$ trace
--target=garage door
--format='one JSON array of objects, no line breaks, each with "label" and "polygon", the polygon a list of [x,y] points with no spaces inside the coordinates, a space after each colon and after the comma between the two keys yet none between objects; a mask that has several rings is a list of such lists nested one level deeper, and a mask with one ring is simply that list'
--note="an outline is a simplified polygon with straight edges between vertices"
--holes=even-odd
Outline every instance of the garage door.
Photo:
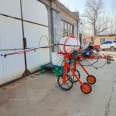
[{"label": "garage door", "polygon": [[[39,2],[36,0],[23,0],[23,12],[24,20],[27,20],[23,22],[25,23],[24,24],[25,35],[27,42],[27,47],[29,48],[33,47],[37,48],[41,46],[44,46],[49,45],[49,39],[48,34],[49,36],[48,29],[48,12],[46,6],[40,2]],[[46,64],[50,62],[50,53],[49,48],[45,49],[38,49],[38,50],[33,52],[27,53],[27,65],[29,70],[33,72],[34,71],[38,69],[41,65]]]},{"label": "garage door", "polygon": [[[1,84],[5,83],[20,77],[23,73],[25,71],[24,54],[7,56],[6,58],[1,56],[1,54],[7,54],[5,53],[15,52],[13,51],[2,51],[1,49],[23,49],[23,41],[22,30],[21,15],[20,0],[0,0],[0,85]],[[48,28],[48,14],[46,6],[40,2],[36,0],[22,0],[22,4],[24,19],[24,32],[27,42],[27,47],[30,48],[30,47],[37,48],[41,46],[44,46],[49,45]],[[27,63],[28,69],[32,72],[38,69],[41,65],[46,64],[50,62],[50,53],[49,48],[45,49],[39,49],[35,51],[27,53]]]},{"label": "garage door", "polygon": [[[21,21],[13,18],[10,18],[13,17],[21,18],[20,17],[20,1],[18,0],[0,0],[0,14],[4,14],[10,16],[12,16],[11,17],[5,17],[7,16],[0,15],[0,50],[0,54],[4,54],[14,52],[13,50],[7,51],[2,51],[4,49],[14,49],[23,48],[22,33]],[[0,84],[2,84],[15,79],[21,76],[25,69],[24,62],[24,55],[22,54],[18,55],[7,56],[6,58],[0,55]]]}]

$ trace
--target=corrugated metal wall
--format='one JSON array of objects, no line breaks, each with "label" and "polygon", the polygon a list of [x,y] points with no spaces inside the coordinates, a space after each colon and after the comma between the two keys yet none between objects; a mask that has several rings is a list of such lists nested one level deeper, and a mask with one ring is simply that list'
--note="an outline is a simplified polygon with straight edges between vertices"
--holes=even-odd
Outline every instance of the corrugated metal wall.
[{"label": "corrugated metal wall", "polygon": [[[41,3],[35,0],[27,0],[29,1],[23,0],[22,5],[23,3],[23,12],[24,20],[32,21],[33,22],[38,24],[36,24],[25,22],[24,23],[25,36],[27,40],[27,46],[28,48],[33,47],[38,48],[36,47],[48,45],[49,44],[48,29],[48,13],[46,7]],[[46,64],[50,62],[49,49],[49,48],[47,49],[40,49],[34,52],[28,53],[27,54],[27,66],[28,68],[31,72],[39,68],[41,65]]]},{"label": "corrugated metal wall", "polygon": [[[35,47],[44,46],[49,44],[48,29],[48,14],[47,9],[44,4],[41,3],[36,0],[22,0],[22,6],[23,10],[24,20],[28,20],[26,21],[24,21],[24,27],[25,35],[27,42],[27,47]],[[0,49],[6,49],[23,48],[23,42],[22,29],[21,20],[11,18],[0,15]],[[0,57],[0,84],[2,84],[17,78],[21,76],[25,70],[24,55],[25,54],[19,54],[21,55],[16,55],[8,56],[5,58],[1,56]],[[27,68],[32,72],[36,70],[42,65],[50,62],[49,49],[43,49],[33,52],[27,53]],[[4,14],[15,17],[21,19],[20,0],[0,0],[0,14]],[[0,51],[0,54],[8,53],[8,51]],[[14,51],[9,51],[12,52]]]}]

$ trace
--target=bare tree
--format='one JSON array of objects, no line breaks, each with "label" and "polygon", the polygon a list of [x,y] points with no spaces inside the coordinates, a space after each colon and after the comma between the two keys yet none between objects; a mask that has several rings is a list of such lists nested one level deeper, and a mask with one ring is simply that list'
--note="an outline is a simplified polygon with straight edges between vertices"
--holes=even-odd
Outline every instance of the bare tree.
[{"label": "bare tree", "polygon": [[91,26],[93,33],[94,38],[97,34],[100,34],[106,31],[108,27],[107,28],[107,23],[108,21],[105,15],[104,10],[104,5],[103,0],[87,0],[86,3],[86,7],[85,11],[84,16],[87,20],[88,24]]},{"label": "bare tree", "polygon": [[112,26],[113,30],[113,34],[116,34],[116,1],[114,0],[112,0],[112,5],[113,3],[112,8],[112,18],[113,28]]}]

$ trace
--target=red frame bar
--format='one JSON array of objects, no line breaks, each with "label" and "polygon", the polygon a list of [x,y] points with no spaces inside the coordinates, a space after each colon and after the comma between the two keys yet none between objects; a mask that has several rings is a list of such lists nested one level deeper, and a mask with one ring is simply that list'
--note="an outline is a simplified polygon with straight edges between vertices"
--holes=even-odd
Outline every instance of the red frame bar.
[{"label": "red frame bar", "polygon": [[[76,73],[74,69],[71,67],[67,61],[67,58],[65,59],[64,68],[63,81],[64,84],[66,84],[67,79],[66,81],[67,77],[67,69],[69,68],[72,73],[76,79],[77,79],[81,86],[83,83],[82,81]],[[75,61],[75,65],[76,67],[76,63]]]},{"label": "red frame bar", "polygon": [[79,64],[87,75],[89,76],[90,75],[85,67],[79,62]]}]

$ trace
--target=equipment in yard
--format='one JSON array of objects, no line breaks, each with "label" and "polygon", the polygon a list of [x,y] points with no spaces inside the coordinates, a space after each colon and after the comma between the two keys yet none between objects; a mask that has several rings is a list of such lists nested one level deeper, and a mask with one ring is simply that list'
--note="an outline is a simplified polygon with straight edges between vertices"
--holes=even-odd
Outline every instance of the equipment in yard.
[{"label": "equipment in yard", "polygon": [[[65,58],[64,63],[63,74],[59,76],[57,80],[58,84],[62,89],[68,91],[66,90],[70,90],[73,86],[73,80],[70,76],[69,74],[68,76],[68,72],[71,72],[73,74],[74,78],[77,78],[75,79],[79,82],[81,90],[83,93],[88,94],[92,91],[92,89],[91,85],[82,81],[78,75],[77,71],[76,70],[72,64],[73,63],[69,63],[69,60],[72,59],[76,61],[77,58],[76,57],[74,58],[70,52],[70,54],[66,53],[59,52],[61,53],[58,53],[64,55],[64,60]],[[74,62],[74,66],[75,64],[77,62]]]},{"label": "equipment in yard", "polygon": [[[68,37],[64,42],[63,46],[63,50],[59,51],[58,54],[63,56],[64,57],[62,65],[61,64],[62,69],[60,69],[60,66],[59,69],[60,70],[62,70],[60,74],[59,76],[58,74],[57,82],[60,88],[66,91],[70,90],[73,86],[74,81],[75,82],[78,82],[80,86],[81,91],[85,94],[87,94],[91,93],[92,89],[91,85],[92,85],[96,83],[96,77],[88,73],[87,69],[86,69],[82,63],[82,61],[89,60],[97,60],[92,63],[88,65],[92,66],[96,63],[97,63],[99,59],[106,59],[109,63],[112,59],[111,57],[102,55],[102,56],[98,54],[98,52],[94,48],[93,46],[89,46],[85,49],[80,49],[80,47],[76,46],[77,42],[76,44],[76,39],[77,38],[73,38],[73,42],[74,40],[75,39],[75,43],[72,44],[71,42],[72,38]],[[84,82],[80,77],[80,73],[78,69],[78,65],[80,65],[80,66],[86,74],[87,76],[86,81],[88,82]],[[68,50],[67,48],[68,45]],[[72,76],[71,74],[72,72]]]},{"label": "equipment in yard", "polygon": [[[11,55],[19,55],[24,53],[24,52],[28,53],[29,52],[34,52],[39,49],[44,49],[59,45],[60,51],[58,51],[57,56],[55,53],[53,57],[54,61],[52,66],[49,64],[41,67],[43,73],[45,70],[43,69],[51,70],[49,69],[53,69],[53,71],[58,78],[57,79],[58,84],[60,88],[66,91],[70,90],[73,86],[73,83],[78,82],[80,86],[81,91],[85,94],[87,94],[91,93],[92,89],[91,85],[95,84],[96,82],[96,77],[88,73],[87,68],[86,70],[85,66],[92,66],[97,69],[97,68],[101,68],[105,66],[106,62],[103,66],[97,67],[94,65],[101,59],[105,59],[107,62],[107,64],[110,64],[112,60],[112,57],[103,55],[99,55],[96,49],[95,50],[93,46],[88,46],[87,48],[83,49],[82,45],[81,48],[77,38],[75,38],[71,36],[72,37],[67,37],[62,39],[60,43],[56,44],[53,44],[45,46],[40,46],[36,48],[27,48],[23,50],[22,49],[18,49],[13,52],[9,52],[9,50],[4,50],[5,52],[8,51],[8,53],[2,54],[0,55],[2,56],[5,58],[6,58]],[[86,74],[87,75],[86,82],[85,82],[81,79],[81,75],[78,66],[80,66]],[[88,64],[83,64],[83,61],[86,61],[90,63]],[[58,58],[61,63],[56,63],[57,59]],[[93,61],[92,63],[89,61]],[[63,61],[60,61],[61,60]]]}]

